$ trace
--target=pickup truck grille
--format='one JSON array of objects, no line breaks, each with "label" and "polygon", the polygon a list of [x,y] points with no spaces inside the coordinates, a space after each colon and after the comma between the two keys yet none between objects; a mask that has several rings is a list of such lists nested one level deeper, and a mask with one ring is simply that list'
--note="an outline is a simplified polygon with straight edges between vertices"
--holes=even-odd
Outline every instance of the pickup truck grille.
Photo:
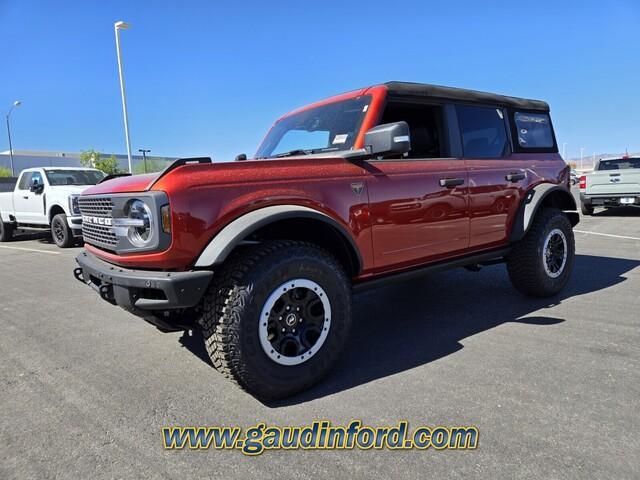
[{"label": "pickup truck grille", "polygon": [[[92,223],[83,220],[82,230],[83,234],[83,238],[85,242],[103,248],[112,249],[117,245],[118,241],[112,227],[105,225],[101,225],[96,222]],[[113,208],[113,203],[111,197],[80,197],[78,200],[81,213],[83,217],[87,216],[95,218],[112,218]]]}]

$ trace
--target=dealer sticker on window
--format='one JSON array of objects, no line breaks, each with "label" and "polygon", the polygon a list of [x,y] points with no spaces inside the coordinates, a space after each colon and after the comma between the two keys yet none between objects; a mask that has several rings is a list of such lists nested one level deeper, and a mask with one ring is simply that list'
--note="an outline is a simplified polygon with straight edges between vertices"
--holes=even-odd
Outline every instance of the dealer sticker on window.
[{"label": "dealer sticker on window", "polygon": [[332,143],[335,144],[343,144],[346,142],[348,135],[349,134],[339,134],[335,136]]}]

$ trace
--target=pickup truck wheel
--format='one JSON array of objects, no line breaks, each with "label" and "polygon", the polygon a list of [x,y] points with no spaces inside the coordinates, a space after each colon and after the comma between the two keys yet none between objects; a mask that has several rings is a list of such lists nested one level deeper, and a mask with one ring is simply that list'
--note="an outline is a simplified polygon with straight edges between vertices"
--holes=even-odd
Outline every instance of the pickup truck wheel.
[{"label": "pickup truck wheel", "polygon": [[584,203],[581,203],[581,210],[582,214],[586,216],[590,216],[593,215],[594,211],[594,207],[585,205]]},{"label": "pickup truck wheel", "polygon": [[215,368],[258,398],[271,399],[283,398],[310,387],[324,376],[338,357],[347,339],[351,323],[351,289],[349,280],[339,262],[327,252],[311,244],[294,241],[270,241],[233,254],[216,274],[204,301],[202,324],[206,348]]},{"label": "pickup truck wheel", "polygon": [[5,223],[0,220],[0,242],[8,242],[12,240],[13,238],[14,231],[14,227],[13,225],[9,223]]},{"label": "pickup truck wheel", "polygon": [[546,297],[556,294],[563,289],[569,279],[573,266],[575,251],[575,245],[573,232],[571,224],[567,217],[558,209],[546,208],[537,214],[530,229],[522,240],[513,245],[512,250],[507,259],[507,267],[509,276],[514,287],[526,295],[538,297]]},{"label": "pickup truck wheel", "polygon": [[72,246],[74,242],[73,233],[68,224],[65,214],[59,214],[54,216],[51,225],[51,233],[54,243],[61,248],[67,248]]}]

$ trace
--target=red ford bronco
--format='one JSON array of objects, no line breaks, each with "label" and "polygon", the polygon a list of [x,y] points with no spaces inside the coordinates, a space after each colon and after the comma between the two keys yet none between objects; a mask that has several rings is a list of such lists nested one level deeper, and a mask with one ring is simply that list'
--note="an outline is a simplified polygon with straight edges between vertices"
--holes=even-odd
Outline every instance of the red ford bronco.
[{"label": "red ford bronco", "polygon": [[574,260],[573,228],[579,220],[575,201],[569,190],[570,170],[560,156],[546,102],[424,84],[392,82],[336,96],[286,114],[275,123],[251,160],[239,155],[235,162],[214,163],[208,158],[180,159],[159,174],[116,177],[87,190],[79,199],[86,250],[78,256],[75,277],[93,287],[103,299],[118,305],[165,330],[201,328],[213,366],[259,398],[280,398],[310,387],[327,372],[340,353],[351,327],[351,292],[452,267],[475,268],[504,261],[514,287],[524,294],[541,297],[557,294],[569,280]]}]

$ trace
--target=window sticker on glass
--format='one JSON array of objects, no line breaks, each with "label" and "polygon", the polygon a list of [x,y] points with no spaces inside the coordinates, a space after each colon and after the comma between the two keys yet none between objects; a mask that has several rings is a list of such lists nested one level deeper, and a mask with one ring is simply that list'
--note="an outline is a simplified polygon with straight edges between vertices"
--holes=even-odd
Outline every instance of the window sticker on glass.
[{"label": "window sticker on glass", "polygon": [[548,148],[553,147],[553,138],[549,118],[547,114],[533,113],[526,113],[516,112],[514,117],[518,133],[518,141],[520,146],[526,148]]},{"label": "window sticker on glass", "polygon": [[339,134],[335,136],[333,141],[332,144],[343,144],[347,141],[348,135],[349,134]]}]

